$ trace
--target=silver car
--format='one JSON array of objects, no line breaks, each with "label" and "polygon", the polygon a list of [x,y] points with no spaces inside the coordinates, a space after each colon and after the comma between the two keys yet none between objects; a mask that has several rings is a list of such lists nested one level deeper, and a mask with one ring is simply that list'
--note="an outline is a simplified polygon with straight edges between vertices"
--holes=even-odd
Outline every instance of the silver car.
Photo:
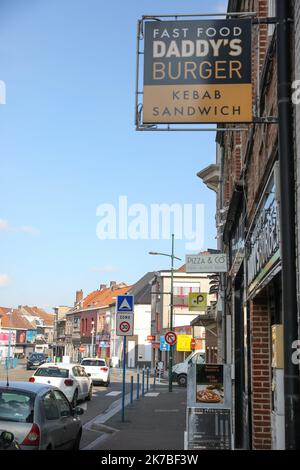
[{"label": "silver car", "polygon": [[0,428],[13,433],[17,442],[18,442],[23,450],[27,449],[31,450],[68,449],[78,450],[79,448],[82,431],[82,425],[79,415],[83,414],[84,410],[80,407],[72,408],[64,393],[56,387],[47,384],[43,384],[26,382],[10,382],[8,387],[5,381],[0,381]]}]

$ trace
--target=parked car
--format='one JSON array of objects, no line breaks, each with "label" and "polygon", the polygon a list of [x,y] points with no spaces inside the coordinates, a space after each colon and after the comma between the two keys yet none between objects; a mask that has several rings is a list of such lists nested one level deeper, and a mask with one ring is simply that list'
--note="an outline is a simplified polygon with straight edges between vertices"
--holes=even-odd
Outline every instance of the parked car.
[{"label": "parked car", "polygon": [[27,359],[26,369],[29,370],[33,368],[36,368],[45,363],[47,359],[46,355],[42,353],[38,353],[35,352],[31,353],[30,353]]},{"label": "parked car", "polygon": [[93,383],[99,383],[108,386],[110,382],[110,369],[105,360],[100,358],[84,358],[81,362],[81,366],[83,366],[85,370],[91,377]]},{"label": "parked car", "polygon": [[76,406],[79,400],[91,400],[92,396],[92,382],[91,378],[80,365],[65,363],[46,363],[37,369],[29,381],[33,383],[42,383],[55,386],[61,390],[66,396],[74,408]]},{"label": "parked car", "polygon": [[78,407],[72,408],[64,393],[56,387],[47,384],[43,384],[24,382],[10,382],[8,387],[5,381],[0,381],[0,428],[12,433],[19,444],[22,450],[79,449],[82,431],[82,425],[79,415],[83,414],[84,410]]},{"label": "parked car", "polygon": [[205,352],[196,350],[191,353],[183,362],[177,364],[172,367],[172,380],[177,382],[179,386],[187,387],[187,377],[188,367],[191,362],[201,364],[205,363]]},{"label": "parked car", "polygon": [[15,438],[14,434],[8,431],[2,430],[0,428],[0,450],[21,450],[21,448],[17,441],[16,442]]}]

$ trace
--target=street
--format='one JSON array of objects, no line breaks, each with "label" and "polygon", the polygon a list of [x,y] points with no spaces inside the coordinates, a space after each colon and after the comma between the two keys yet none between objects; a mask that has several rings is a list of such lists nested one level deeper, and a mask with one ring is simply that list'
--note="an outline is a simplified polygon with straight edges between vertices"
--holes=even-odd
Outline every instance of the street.
[{"label": "street", "polygon": [[[125,423],[121,423],[121,417],[120,412],[121,408],[122,386],[122,370],[112,368],[110,385],[108,387],[97,385],[93,385],[93,391],[92,400],[88,402],[79,402],[78,406],[83,407],[85,411],[81,418],[83,426],[83,432],[80,447],[81,450],[100,449],[106,449],[106,439],[111,436],[128,425],[127,412],[130,414],[130,421],[134,423],[135,420],[134,405],[131,405],[130,412],[128,407],[125,408]],[[28,381],[33,374],[35,370],[26,370],[26,364],[23,362],[13,369],[9,369],[8,374],[10,381]],[[131,376],[133,376],[133,400],[136,400],[137,394],[137,379],[136,370],[126,369],[126,400],[125,404],[128,405],[130,401],[130,388]],[[148,390],[150,399],[156,398],[156,395],[162,394],[166,394],[168,388],[166,380],[162,380],[160,384],[156,383],[155,388],[155,392],[153,395],[153,377],[149,377],[149,381]],[[185,411],[186,401],[185,402],[186,389],[180,389],[180,393],[184,395],[180,400],[182,410]],[[150,413],[154,412],[162,414],[164,417],[169,414],[167,409],[159,410],[153,410],[151,405]],[[1,364],[0,369],[0,380],[6,380],[6,370]],[[153,441],[147,444],[144,440],[141,449],[146,448],[159,448],[153,446]],[[183,447],[183,430],[177,438],[179,443]],[[117,442],[114,437],[114,444],[115,448],[122,447],[122,442]],[[177,418],[176,412],[180,411],[175,408],[175,416],[173,408],[169,413]],[[140,402],[142,398],[141,375],[140,377]],[[175,386],[175,399],[180,387]],[[133,449],[135,448],[136,438],[131,443]],[[145,379],[144,393],[147,394],[147,387]],[[149,398],[146,401],[146,409],[148,408]],[[126,443],[125,448],[130,448],[130,444]],[[158,436],[164,447],[164,441]],[[147,412],[144,405],[143,413]],[[186,423],[182,419],[182,426]],[[176,437],[172,440],[176,442]]]}]

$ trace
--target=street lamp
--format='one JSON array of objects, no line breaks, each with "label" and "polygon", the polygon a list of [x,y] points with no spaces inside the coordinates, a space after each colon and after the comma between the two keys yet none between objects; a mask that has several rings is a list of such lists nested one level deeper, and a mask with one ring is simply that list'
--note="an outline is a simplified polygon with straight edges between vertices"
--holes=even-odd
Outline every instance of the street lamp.
[{"label": "street lamp", "polygon": [[11,357],[10,359],[11,351],[11,341],[12,323],[12,317],[13,311],[11,308],[11,311],[7,314],[10,316],[9,327],[9,332],[8,349],[7,366],[7,368],[10,368],[11,366]]},{"label": "street lamp", "polygon": [[91,332],[92,336],[92,346],[91,344],[92,348],[91,346],[92,353],[92,357],[94,357],[94,332],[95,334],[94,325],[94,321],[92,320],[91,322],[92,328]]},{"label": "street lamp", "polygon": [[[175,256],[174,253],[174,234],[172,234],[172,252],[173,253],[169,254],[158,252],[149,252],[150,255],[157,255],[166,256],[171,258],[171,290],[170,294],[171,298],[170,307],[170,331],[173,331],[173,285],[174,263],[174,259],[181,261],[181,259]],[[172,392],[172,376],[173,354],[173,346],[170,346],[169,355],[169,392]]]}]

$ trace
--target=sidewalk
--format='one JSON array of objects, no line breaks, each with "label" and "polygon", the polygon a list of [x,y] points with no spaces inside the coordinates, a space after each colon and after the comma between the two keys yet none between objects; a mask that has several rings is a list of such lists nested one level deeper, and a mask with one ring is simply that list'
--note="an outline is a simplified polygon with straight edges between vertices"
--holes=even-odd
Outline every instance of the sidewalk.
[{"label": "sidewalk", "polygon": [[[102,435],[88,448],[91,450],[184,450],[184,436],[186,416],[186,388],[181,388],[174,384],[173,391],[169,393],[167,385],[157,385],[154,391],[151,386],[151,389],[144,397],[140,396],[139,400],[135,399],[131,405],[126,406],[125,411],[125,423],[121,422],[121,411],[116,414],[103,424],[99,423],[98,430],[102,430]],[[97,428],[97,423],[95,423],[95,431]]]}]

